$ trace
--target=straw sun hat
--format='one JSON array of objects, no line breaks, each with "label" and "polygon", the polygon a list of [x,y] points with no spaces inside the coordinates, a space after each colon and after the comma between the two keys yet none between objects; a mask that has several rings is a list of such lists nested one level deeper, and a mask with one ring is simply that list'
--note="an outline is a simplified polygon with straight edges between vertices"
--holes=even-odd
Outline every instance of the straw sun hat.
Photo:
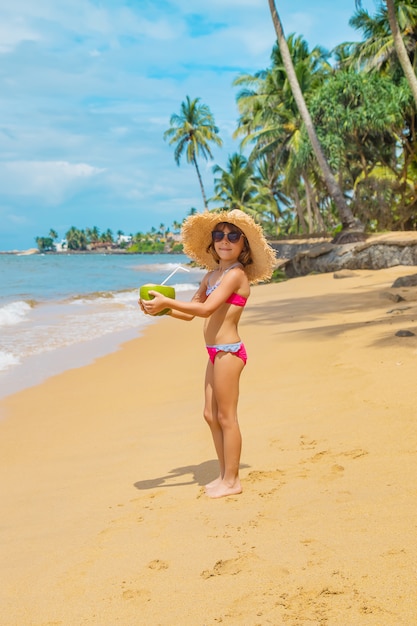
[{"label": "straw sun hat", "polygon": [[217,269],[218,265],[208,248],[212,240],[211,233],[220,222],[227,222],[236,226],[244,233],[249,245],[253,262],[245,267],[245,271],[251,284],[267,280],[271,277],[276,264],[276,257],[274,252],[267,242],[260,226],[247,214],[241,210],[235,208],[234,210],[217,212],[206,211],[192,215],[185,220],[181,231],[184,253],[190,257],[200,265],[210,270]]}]

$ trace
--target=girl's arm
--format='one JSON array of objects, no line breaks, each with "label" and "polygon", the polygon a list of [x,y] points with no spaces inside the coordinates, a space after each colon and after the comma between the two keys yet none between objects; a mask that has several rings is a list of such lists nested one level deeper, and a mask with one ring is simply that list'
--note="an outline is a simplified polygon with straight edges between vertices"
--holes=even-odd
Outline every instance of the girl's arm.
[{"label": "girl's arm", "polygon": [[[205,295],[205,286],[208,278],[205,278],[195,296],[190,302],[186,302],[169,298],[159,293],[150,290],[149,294],[155,297],[152,300],[142,301],[141,306],[146,313],[154,315],[166,308],[171,309],[175,318],[177,313],[188,315],[187,316],[207,318],[223,304],[233,292],[237,291],[241,285],[243,270],[239,268],[233,268],[222,280],[216,289],[208,296]],[[189,319],[181,317],[180,319]]]},{"label": "girl's arm", "polygon": [[168,315],[176,319],[177,319],[185,321],[192,321],[194,318],[194,316],[189,314],[178,312],[180,311],[175,311],[171,309],[167,314]]}]

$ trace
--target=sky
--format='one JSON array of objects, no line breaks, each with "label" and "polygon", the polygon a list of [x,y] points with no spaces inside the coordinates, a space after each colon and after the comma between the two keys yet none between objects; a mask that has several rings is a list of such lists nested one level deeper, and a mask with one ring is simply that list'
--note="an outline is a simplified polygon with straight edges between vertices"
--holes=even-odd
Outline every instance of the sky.
[{"label": "sky", "polygon": [[[199,161],[207,196],[213,195],[213,165],[226,167],[229,156],[239,150],[239,142],[232,137],[237,124],[236,89],[232,83],[237,76],[268,68],[275,37],[267,0],[76,0],[4,0],[0,4],[0,251],[35,247],[35,236],[47,236],[52,227],[61,239],[72,225],[78,228],[94,227],[129,234],[179,222],[193,209],[204,209],[195,169],[183,158],[177,167],[171,145],[162,137],[172,114],[177,113],[186,97],[197,98],[211,109],[224,147],[213,149],[213,161]],[[349,19],[354,12],[355,0],[275,0],[285,32],[304,36],[311,48],[318,45],[330,50],[340,42],[360,40],[360,35],[348,26]],[[363,6],[373,14],[376,0],[363,0]]]}]

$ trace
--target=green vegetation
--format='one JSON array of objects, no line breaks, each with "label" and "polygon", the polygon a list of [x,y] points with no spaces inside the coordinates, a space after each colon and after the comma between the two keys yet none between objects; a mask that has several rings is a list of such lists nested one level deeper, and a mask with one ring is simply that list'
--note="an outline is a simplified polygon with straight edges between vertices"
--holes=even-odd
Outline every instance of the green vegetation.
[{"label": "green vegetation", "polygon": [[[323,233],[345,234],[390,230],[417,230],[417,99],[415,95],[417,59],[417,6],[414,0],[381,0],[372,16],[356,1],[356,10],[349,23],[363,35],[359,43],[344,42],[330,52],[318,47],[311,50],[301,35],[291,34],[286,39],[274,0],[268,0],[278,40],[272,51],[270,66],[255,73],[238,76],[235,80],[239,116],[234,138],[240,139],[240,150],[230,156],[226,168],[213,166],[215,196],[206,200],[203,192],[203,205],[211,204],[214,208],[243,209],[254,217],[271,237]],[[164,135],[173,137],[171,143],[178,141],[175,153],[176,163],[186,145],[191,151],[188,160],[193,163],[194,131],[187,129],[185,112],[198,102],[187,97],[181,119],[174,115],[171,119],[180,130],[171,129]]]},{"label": "green vegetation", "polygon": [[55,230],[51,229],[48,236],[44,237],[36,237],[35,240],[37,244],[39,251],[43,252],[50,251],[55,251],[55,240],[58,236]]},{"label": "green vegetation", "polygon": [[179,240],[181,224],[175,221],[170,228],[161,223],[158,231],[154,226],[148,234],[140,232],[126,236],[121,230],[117,231],[117,237],[115,238],[110,228],[100,234],[98,227],[79,229],[73,226],[66,232],[64,240],[59,244],[54,243],[58,237],[57,232],[51,229],[48,237],[35,237],[40,252],[62,251],[116,251],[130,253],[182,253],[182,245]]},{"label": "green vegetation", "polygon": [[218,135],[219,130],[214,122],[214,118],[208,106],[204,104],[199,104],[199,97],[192,100],[187,96],[186,101],[181,104],[181,111],[179,115],[173,114],[170,120],[170,127],[164,134],[165,139],[170,139],[169,144],[176,144],[174,154],[177,165],[179,165],[181,157],[185,151],[187,162],[194,164],[198,178],[203,199],[204,207],[207,208],[207,200],[200,171],[198,166],[197,157],[201,156],[206,160],[212,157],[210,146],[211,142],[221,147],[222,141]]}]

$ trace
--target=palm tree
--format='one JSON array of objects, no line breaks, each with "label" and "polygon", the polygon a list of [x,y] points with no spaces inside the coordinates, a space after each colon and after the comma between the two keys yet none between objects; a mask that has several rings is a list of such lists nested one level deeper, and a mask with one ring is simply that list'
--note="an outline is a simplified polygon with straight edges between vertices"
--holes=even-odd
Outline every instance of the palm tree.
[{"label": "palm tree", "polygon": [[[253,75],[242,75],[233,84],[245,87],[237,96],[238,107],[241,114],[235,137],[244,134],[242,148],[248,143],[254,144],[249,161],[256,161],[263,180],[263,199],[267,200],[276,222],[279,212],[279,203],[289,207],[288,198],[292,200],[297,210],[297,218],[303,230],[306,224],[302,213],[303,209],[300,194],[306,196],[305,208],[308,214],[307,222],[310,233],[316,228],[324,230],[317,203],[314,197],[314,189],[308,182],[308,175],[315,175],[316,163],[310,156],[310,147],[305,145],[308,138],[304,136],[302,119],[291,90],[285,69],[280,48],[277,44],[272,51],[272,68]],[[322,84],[332,71],[327,61],[328,53],[318,46],[310,51],[306,42],[302,37],[290,34],[287,43],[301,90],[305,99],[309,99]],[[300,186],[300,179],[304,182],[304,186]],[[265,213],[260,202],[261,213]],[[287,210],[285,215],[292,215]]]},{"label": "palm tree", "polygon": [[204,204],[204,209],[208,209],[206,196],[197,160],[197,156],[202,156],[206,160],[213,158],[209,143],[213,143],[218,146],[222,146],[222,141],[218,134],[219,130],[215,124],[214,118],[208,106],[204,104],[199,104],[200,98],[196,98],[192,100],[187,96],[185,102],[181,102],[181,110],[180,114],[173,114],[170,119],[170,127],[164,134],[164,139],[170,138],[169,145],[176,144],[174,155],[175,160],[178,166],[184,151],[188,163],[192,163],[196,169]]},{"label": "palm tree", "polygon": [[65,238],[67,241],[67,245],[68,249],[73,250],[82,249],[80,250],[85,250],[87,246],[88,240],[85,232],[73,226],[65,233]]},{"label": "palm tree", "polygon": [[362,223],[355,218],[345,199],[341,190],[330,168],[319,141],[309,112],[304,99],[294,68],[291,56],[285,36],[280,18],[276,8],[274,0],[268,0],[270,10],[277,37],[278,43],[289,84],[304,124],[314,152],[322,172],[329,193],[335,204],[342,223],[342,231],[350,230],[363,231],[364,227]]},{"label": "palm tree", "polygon": [[[401,74],[405,76],[413,96],[416,92],[414,87],[417,81],[415,74],[416,62],[417,18],[417,6],[414,0],[395,1],[395,6],[389,8],[386,3],[380,2],[376,13],[372,16],[362,8],[361,0],[355,0],[357,10],[350,21],[350,25],[357,29],[362,30],[365,38],[364,42],[348,44],[351,50],[351,58],[367,71],[376,69],[390,73],[397,83]],[[394,7],[394,14],[391,12]]]},{"label": "palm tree", "polygon": [[86,228],[86,234],[90,241],[90,243],[95,244],[99,242],[100,238],[100,232],[97,226],[92,227],[94,228]]},{"label": "palm tree", "polygon": [[113,233],[111,229],[109,228],[104,232],[102,233],[100,237],[100,241],[103,243],[113,243]]},{"label": "palm tree", "polygon": [[[355,4],[358,11],[351,21],[351,25],[364,29],[368,40],[356,47],[357,51],[370,59],[370,66],[378,65],[387,60],[394,49],[397,57],[411,90],[417,108],[417,77],[409,56],[410,52],[415,56],[415,47],[417,8],[414,0],[406,0],[400,3],[393,0],[385,0],[386,10],[382,4],[374,19],[370,17],[367,11],[362,10],[362,0],[355,0]],[[407,38],[407,46],[403,40],[402,31]]]},{"label": "palm tree", "polygon": [[175,234],[177,234],[180,232],[181,228],[181,223],[176,220],[174,220],[172,224],[172,228]]},{"label": "palm tree", "polygon": [[408,82],[414,98],[416,106],[417,108],[417,78],[409,57],[401,34],[397,19],[394,0],[386,0],[389,22],[394,41],[396,52],[400,63]]},{"label": "palm tree", "polygon": [[281,226],[280,224],[283,220],[283,216],[288,214],[289,200],[284,192],[283,185],[284,179],[275,162],[274,155],[268,155],[268,158],[265,157],[259,160],[254,180],[257,191],[256,201],[255,207],[257,211],[264,230],[269,234],[277,236],[281,231]]},{"label": "palm tree", "polygon": [[246,210],[251,208],[256,189],[253,179],[253,167],[248,163],[246,158],[242,154],[235,153],[228,159],[227,169],[224,169],[217,165],[213,167],[213,173],[219,175],[215,180],[215,189],[216,195],[210,200],[221,202],[224,208],[229,210],[236,209]]}]

